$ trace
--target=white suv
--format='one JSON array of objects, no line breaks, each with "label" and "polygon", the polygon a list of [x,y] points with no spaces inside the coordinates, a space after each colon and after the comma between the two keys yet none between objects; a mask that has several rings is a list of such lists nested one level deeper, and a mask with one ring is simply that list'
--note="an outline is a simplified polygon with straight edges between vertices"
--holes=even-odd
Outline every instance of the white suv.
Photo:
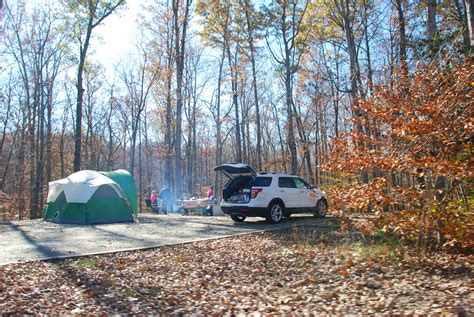
[{"label": "white suv", "polygon": [[261,173],[257,174],[254,169],[244,163],[221,164],[213,169],[226,175],[229,179],[223,190],[222,195],[221,209],[226,214],[230,215],[231,219],[237,222],[242,222],[248,217],[265,217],[269,223],[279,223],[283,217],[288,217],[294,213],[311,212],[317,217],[325,217],[328,206],[327,198],[325,192],[314,188],[298,176],[288,174],[272,173]]}]

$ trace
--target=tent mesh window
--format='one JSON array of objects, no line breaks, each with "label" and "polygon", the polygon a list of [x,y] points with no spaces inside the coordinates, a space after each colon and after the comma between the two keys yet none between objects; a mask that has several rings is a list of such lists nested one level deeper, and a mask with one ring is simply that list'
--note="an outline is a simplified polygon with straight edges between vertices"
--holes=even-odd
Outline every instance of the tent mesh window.
[{"label": "tent mesh window", "polygon": [[65,203],[67,202],[66,199],[64,191],[62,191],[57,197],[55,201],[53,202],[60,203]]},{"label": "tent mesh window", "polygon": [[119,196],[115,190],[109,185],[101,185],[96,191],[91,198],[115,198],[119,197]]}]

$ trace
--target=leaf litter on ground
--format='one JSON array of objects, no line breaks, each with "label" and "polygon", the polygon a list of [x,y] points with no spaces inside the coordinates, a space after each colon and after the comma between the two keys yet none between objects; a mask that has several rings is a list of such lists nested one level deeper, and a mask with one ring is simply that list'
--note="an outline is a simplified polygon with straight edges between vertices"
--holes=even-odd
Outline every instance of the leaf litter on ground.
[{"label": "leaf litter on ground", "polygon": [[347,314],[474,314],[473,256],[464,255],[434,254],[421,260],[406,255],[398,260],[380,255],[357,257],[357,244],[343,232],[324,233],[324,240],[317,228],[300,228],[163,247],[151,250],[124,252],[64,260],[22,263],[0,266],[0,314],[133,314],[137,313],[192,314],[285,314],[296,315],[314,313]]}]

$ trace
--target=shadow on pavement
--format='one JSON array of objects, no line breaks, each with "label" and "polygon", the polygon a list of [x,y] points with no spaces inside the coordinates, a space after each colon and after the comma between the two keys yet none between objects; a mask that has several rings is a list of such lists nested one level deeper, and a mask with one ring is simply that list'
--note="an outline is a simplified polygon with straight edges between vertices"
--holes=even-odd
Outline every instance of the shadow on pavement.
[{"label": "shadow on pavement", "polygon": [[313,216],[297,215],[283,219],[279,224],[270,224],[260,218],[249,218],[241,223],[235,223],[229,217],[187,216],[182,216],[178,214],[170,215],[139,215],[138,223],[122,224],[80,225],[60,225],[48,226],[43,221],[16,222],[3,222],[0,227],[0,231],[6,233],[0,252],[0,263],[4,264],[21,261],[28,261],[40,259],[64,258],[103,253],[150,248],[214,238],[265,231],[271,231],[298,227],[327,228],[338,228],[337,219],[332,217],[324,218],[314,218]]},{"label": "shadow on pavement", "polygon": [[11,228],[15,231],[19,232],[22,236],[30,245],[34,246],[37,251],[46,258],[57,257],[63,257],[72,255],[68,252],[59,251],[53,250],[45,246],[40,243],[33,237],[25,231],[20,228],[19,226],[8,221],[9,222],[7,222],[3,224]]},{"label": "shadow on pavement", "polygon": [[110,239],[112,239],[126,241],[134,241],[142,243],[150,244],[154,243],[154,241],[149,239],[139,238],[133,237],[129,235],[123,234],[110,230],[108,230],[105,228],[93,225],[90,227],[95,229],[107,235],[103,238]]}]

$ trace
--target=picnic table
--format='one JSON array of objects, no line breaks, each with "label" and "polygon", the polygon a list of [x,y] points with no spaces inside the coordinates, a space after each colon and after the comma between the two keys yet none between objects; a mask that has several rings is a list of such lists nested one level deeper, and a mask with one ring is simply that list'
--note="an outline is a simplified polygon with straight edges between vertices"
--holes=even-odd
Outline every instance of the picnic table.
[{"label": "picnic table", "polygon": [[199,198],[197,199],[187,199],[179,200],[178,203],[179,208],[182,214],[212,215],[212,207],[216,204],[216,200],[207,198]]}]

